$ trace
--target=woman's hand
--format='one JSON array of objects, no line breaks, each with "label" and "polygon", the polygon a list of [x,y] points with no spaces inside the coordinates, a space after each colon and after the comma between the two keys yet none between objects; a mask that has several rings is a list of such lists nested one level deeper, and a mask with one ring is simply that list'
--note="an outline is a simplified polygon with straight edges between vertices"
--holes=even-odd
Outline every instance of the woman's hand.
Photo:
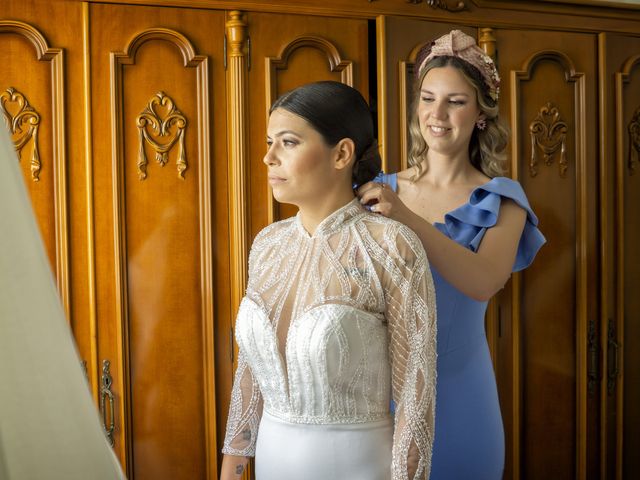
[{"label": "woman's hand", "polygon": [[410,226],[412,218],[415,214],[403,203],[395,192],[385,184],[371,181],[361,186],[356,192],[362,204],[366,205],[372,211]]}]

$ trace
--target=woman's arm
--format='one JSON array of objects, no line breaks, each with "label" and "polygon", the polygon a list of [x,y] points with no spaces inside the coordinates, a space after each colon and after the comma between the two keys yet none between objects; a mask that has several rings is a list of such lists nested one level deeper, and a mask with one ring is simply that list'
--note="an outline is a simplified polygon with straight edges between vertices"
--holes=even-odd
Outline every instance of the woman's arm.
[{"label": "woman's arm", "polygon": [[[391,366],[392,394],[395,404],[393,448],[392,455],[392,480],[424,480],[429,479],[435,426],[436,376],[436,315],[435,292],[426,256],[419,239],[409,228],[402,226],[397,230],[391,261],[386,264],[383,285],[386,306],[384,314],[388,323],[389,339],[389,357]],[[387,232],[385,238],[395,238]]]},{"label": "woman's arm", "polygon": [[220,480],[240,480],[248,462],[249,458],[244,456],[224,455],[222,464]]},{"label": "woman's arm", "polygon": [[501,289],[510,277],[516,256],[519,241],[523,231],[526,219],[526,212],[510,199],[502,199],[498,220],[495,226],[488,229],[477,252],[471,251],[449,238],[428,222],[408,208],[393,191],[370,182],[358,190],[363,204],[377,198],[378,203],[371,207],[373,211],[401,222],[413,230],[419,237],[426,251],[431,265],[452,285],[466,295],[478,301],[486,301]]}]

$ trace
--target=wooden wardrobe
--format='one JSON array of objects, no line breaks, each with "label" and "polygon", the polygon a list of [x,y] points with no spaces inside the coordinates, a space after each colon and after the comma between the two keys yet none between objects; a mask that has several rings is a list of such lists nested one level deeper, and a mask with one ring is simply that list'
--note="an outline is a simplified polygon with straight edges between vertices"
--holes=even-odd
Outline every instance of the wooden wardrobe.
[{"label": "wooden wardrobe", "polygon": [[497,63],[502,80],[500,106],[502,119],[510,128],[509,175],[522,183],[548,240],[531,267],[513,278],[490,304],[485,325],[497,375],[507,443],[505,479],[633,479],[640,473],[640,84],[640,4],[631,1],[507,0],[280,0],[275,2],[198,0],[4,0],[0,14],[0,109],[13,137],[58,288],[109,441],[130,479],[217,479],[235,359],[233,336],[234,316],[245,286],[248,249],[255,234],[270,222],[292,215],[294,210],[271,199],[263,163],[268,107],[279,94],[306,82],[331,78],[356,87],[370,100],[386,171],[406,166],[408,101],[416,52],[426,42],[456,27],[474,36]]}]

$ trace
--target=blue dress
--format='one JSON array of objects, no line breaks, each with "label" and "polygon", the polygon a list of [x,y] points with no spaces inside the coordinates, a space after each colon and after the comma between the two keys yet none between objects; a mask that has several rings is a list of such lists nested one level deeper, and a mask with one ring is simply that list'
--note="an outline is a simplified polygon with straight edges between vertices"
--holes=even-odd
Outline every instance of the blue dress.
[{"label": "blue dress", "polygon": [[[494,372],[484,328],[484,319],[487,303],[469,298],[446,281],[433,267],[431,267],[436,293],[437,315],[437,390],[435,435],[431,474],[431,480],[501,480],[504,468],[504,432]],[[513,271],[519,271],[530,265],[539,249],[546,241],[537,227],[538,220],[530,207],[524,192],[519,183],[505,177],[497,177],[473,190],[468,201],[445,215],[444,223],[434,223],[438,230],[461,245],[476,252],[486,231],[497,223],[502,198],[510,198],[527,211],[527,219],[519,244]],[[388,185],[397,192],[397,176],[380,174],[375,180]]]}]

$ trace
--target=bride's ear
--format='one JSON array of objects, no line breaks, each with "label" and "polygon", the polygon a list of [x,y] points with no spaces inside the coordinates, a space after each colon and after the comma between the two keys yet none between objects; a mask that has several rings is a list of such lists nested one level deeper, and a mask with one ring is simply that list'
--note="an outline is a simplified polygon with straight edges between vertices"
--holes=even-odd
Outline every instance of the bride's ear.
[{"label": "bride's ear", "polygon": [[350,165],[355,161],[355,145],[352,139],[348,138],[344,138],[335,145],[333,149],[333,160],[334,166],[337,170],[341,170],[346,168]]}]

